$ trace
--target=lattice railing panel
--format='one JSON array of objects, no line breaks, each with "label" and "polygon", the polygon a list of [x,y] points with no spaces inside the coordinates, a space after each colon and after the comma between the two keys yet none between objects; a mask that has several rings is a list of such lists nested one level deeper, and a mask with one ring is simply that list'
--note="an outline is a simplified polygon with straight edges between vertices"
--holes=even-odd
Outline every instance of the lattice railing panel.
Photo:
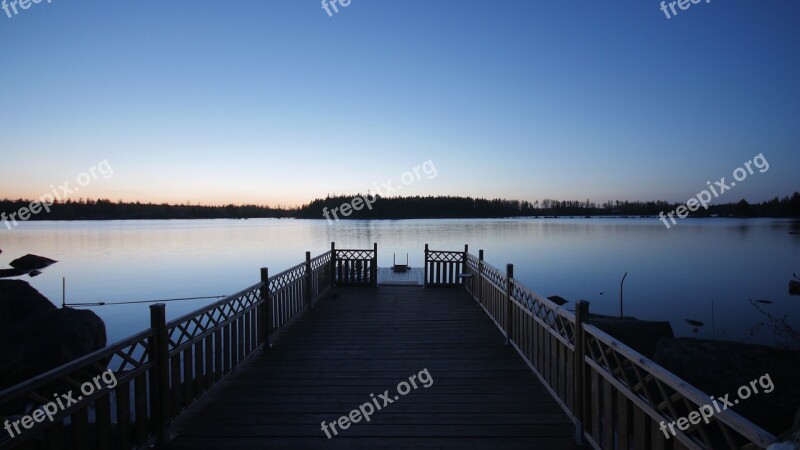
[{"label": "lattice railing panel", "polygon": [[[643,410],[657,422],[663,421],[670,423],[684,417],[706,405],[712,404],[710,397],[638,353],[593,326],[585,325],[586,362],[606,379],[611,380],[639,405],[644,405]],[[688,446],[703,449],[715,449],[719,448],[742,449],[754,444],[762,448],[768,446],[774,438],[770,434],[748,421],[731,410],[725,410],[721,412],[714,411],[707,424],[703,421],[680,432],[687,441],[683,443]]]},{"label": "lattice railing panel", "polygon": [[504,290],[507,288],[507,279],[506,275],[496,268],[484,262],[482,265],[481,275],[486,279],[490,281],[496,285],[499,289]]},{"label": "lattice railing panel", "polygon": [[[23,382],[0,392],[0,418],[10,418],[26,415],[58,399],[64,399],[65,405],[69,402],[70,406],[65,410],[60,408],[52,414],[52,420],[48,419],[36,424],[29,430],[23,428],[23,434],[10,440],[3,440],[8,437],[5,431],[0,430],[0,449],[11,448],[17,443],[29,436],[41,436],[62,425],[65,421],[78,420],[90,411],[116,401],[117,392],[133,392],[134,381],[139,385],[144,386],[148,371],[153,367],[149,344],[153,334],[149,329],[118,343],[91,353],[36,377]],[[82,392],[81,387],[86,383],[95,385],[92,393]],[[117,383],[112,389],[108,375],[103,373],[111,370]],[[146,400],[148,392],[138,393]],[[100,387],[93,379],[102,380]],[[144,436],[149,435],[149,430],[145,429]]]},{"label": "lattice railing panel", "polygon": [[332,257],[332,252],[329,251],[311,260],[311,267],[312,271],[313,271],[330,264]]},{"label": "lattice railing panel", "polygon": [[467,266],[475,271],[477,271],[480,262],[478,258],[475,255],[469,254],[467,256]]},{"label": "lattice railing panel", "polygon": [[302,263],[279,274],[270,278],[269,283],[270,293],[274,293],[288,286],[293,284],[304,277],[306,273],[305,263]]},{"label": "lattice railing panel", "polygon": [[427,262],[459,262],[463,261],[463,252],[443,251],[429,251],[427,255]]},{"label": "lattice railing panel", "polygon": [[375,250],[336,250],[336,260],[372,260],[375,256]]},{"label": "lattice railing panel", "polygon": [[573,338],[575,333],[575,319],[573,315],[559,307],[551,301],[540,296],[516,280],[512,280],[512,297],[545,323],[553,331],[564,338],[569,342],[573,342]]},{"label": "lattice railing panel", "polygon": [[171,322],[166,326],[169,339],[169,350],[171,351],[193,340],[218,327],[223,323],[233,319],[250,309],[256,306],[261,299],[262,291],[262,285],[260,283],[254,286],[198,311]]}]

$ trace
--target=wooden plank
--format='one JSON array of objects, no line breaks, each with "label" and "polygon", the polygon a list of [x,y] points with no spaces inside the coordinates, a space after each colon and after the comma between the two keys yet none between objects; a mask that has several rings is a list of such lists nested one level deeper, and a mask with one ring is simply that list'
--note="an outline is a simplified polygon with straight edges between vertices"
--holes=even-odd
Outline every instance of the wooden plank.
[{"label": "wooden plank", "polygon": [[134,379],[134,393],[135,415],[135,432],[137,445],[142,445],[147,442],[150,430],[158,424],[151,424],[151,419],[148,413],[148,394],[147,381],[145,374],[141,374]]},{"label": "wooden plank", "polygon": [[648,425],[650,420],[640,408],[633,406],[633,448],[637,450],[641,449],[644,450],[651,448],[648,437],[649,433],[649,427]]},{"label": "wooden plank", "polygon": [[46,448],[50,450],[60,450],[65,448],[65,432],[62,418],[54,422],[45,432],[45,440]]},{"label": "wooden plank", "polygon": [[614,435],[616,429],[614,425],[614,393],[611,385],[607,380],[603,379],[602,406],[602,411],[603,421],[602,425],[603,443],[603,448],[608,449],[614,449]]},{"label": "wooden plank", "polygon": [[116,447],[122,449],[130,449],[132,445],[131,442],[132,423],[131,422],[130,383],[121,383],[115,388],[115,392],[117,413],[117,420]]},{"label": "wooden plank", "polygon": [[190,405],[195,397],[195,379],[193,371],[194,371],[194,358],[193,354],[194,346],[190,346],[182,351],[183,356],[184,392],[185,405]]},{"label": "wooden plank", "polygon": [[651,419],[651,449],[654,450],[665,450],[667,447],[667,438],[662,431],[660,431],[659,423]]},{"label": "wooden plank", "polygon": [[76,448],[90,448],[90,440],[88,422],[88,409],[85,407],[77,410],[70,416],[72,424],[73,437]]},{"label": "wooden plank", "polygon": [[617,448],[625,450],[630,449],[631,419],[631,413],[630,402],[622,391],[617,391]]},{"label": "wooden plank", "polygon": [[97,436],[96,435],[98,449],[107,450],[112,448],[111,421],[111,410],[110,395],[106,393],[95,400],[95,412]]},{"label": "wooden plank", "polygon": [[213,333],[214,339],[214,369],[213,378],[216,382],[221,379],[223,371],[222,352],[222,330],[218,329]]},{"label": "wooden plank", "polygon": [[591,434],[594,441],[600,444],[601,432],[601,427],[600,416],[601,411],[599,374],[595,370],[591,370],[590,378],[591,380],[591,401],[588,407],[590,408],[591,426]]},{"label": "wooden plank", "polygon": [[170,370],[171,380],[170,384],[171,396],[171,403],[172,407],[171,416],[173,417],[177,416],[184,406],[183,399],[183,385],[181,373],[181,360],[180,353],[170,356]]},{"label": "wooden plank", "polygon": [[207,354],[205,350],[205,346],[207,342],[206,337],[196,343],[194,346],[195,352],[195,365],[194,369],[195,373],[195,378],[194,386],[195,392],[198,397],[204,392],[207,380],[204,371],[206,366],[205,361]]}]

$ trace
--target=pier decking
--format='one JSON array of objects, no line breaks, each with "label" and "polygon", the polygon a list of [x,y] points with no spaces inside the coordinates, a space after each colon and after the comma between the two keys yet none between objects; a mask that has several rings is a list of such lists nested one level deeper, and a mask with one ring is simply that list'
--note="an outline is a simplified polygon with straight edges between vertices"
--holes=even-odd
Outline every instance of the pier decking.
[{"label": "pier decking", "polygon": [[[253,355],[189,410],[172,426],[172,449],[259,448],[529,448],[576,449],[573,423],[512,348],[504,345],[504,337],[477,304],[454,290],[383,286],[378,288],[338,288],[334,297],[324,300],[294,323],[274,343],[274,348]],[[398,383],[426,368],[434,382],[428,389],[421,386],[372,415],[369,423],[362,420],[328,440],[321,428],[321,421],[332,422],[387,390],[394,395]]]}]

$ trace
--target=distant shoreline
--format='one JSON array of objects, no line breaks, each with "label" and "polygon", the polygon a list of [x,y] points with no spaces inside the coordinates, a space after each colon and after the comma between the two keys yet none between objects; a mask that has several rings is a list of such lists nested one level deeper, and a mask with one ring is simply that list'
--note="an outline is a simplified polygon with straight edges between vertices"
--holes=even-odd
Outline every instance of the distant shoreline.
[{"label": "distant shoreline", "polygon": [[[599,204],[589,201],[567,201],[547,200],[532,202],[515,200],[444,196],[410,197],[376,197],[369,203],[356,205],[359,195],[340,195],[316,200],[297,208],[289,208],[254,205],[223,205],[219,206],[158,204],[134,202],[112,202],[106,199],[57,202],[34,209],[36,201],[0,199],[0,224],[10,229],[21,221],[73,221],[249,219],[271,218],[282,219],[355,220],[455,219],[496,219],[599,218],[656,218],[662,213],[675,210],[680,204],[658,201],[609,201]],[[700,209],[691,213],[690,218],[751,218],[800,219],[800,191],[792,195],[752,204],[744,200],[733,203],[709,205],[707,209]]]},{"label": "distant shoreline", "polygon": [[[417,217],[376,217],[342,218],[341,221],[394,221],[417,220],[518,220],[524,219],[531,220],[572,219],[578,220],[597,219],[659,219],[658,215],[642,216],[604,215],[584,216],[565,215],[561,216],[519,216],[497,217],[427,217],[423,216]],[[24,222],[107,222],[118,221],[122,222],[143,221],[178,221],[227,220],[314,220],[325,221],[325,218],[294,217],[221,217],[210,218],[206,217],[145,218],[134,218],[84,218],[54,219],[48,218],[28,220]],[[690,216],[681,220],[692,219],[698,220],[705,219],[767,219],[793,221],[800,221],[800,217],[770,216],[750,216],[746,217],[734,216],[701,216],[695,217]]]}]

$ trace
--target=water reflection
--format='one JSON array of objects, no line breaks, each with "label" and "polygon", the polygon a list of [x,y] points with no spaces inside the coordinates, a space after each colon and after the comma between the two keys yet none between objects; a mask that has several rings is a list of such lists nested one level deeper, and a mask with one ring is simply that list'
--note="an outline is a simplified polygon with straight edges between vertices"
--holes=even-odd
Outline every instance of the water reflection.
[{"label": "water reflection", "polygon": [[[762,329],[752,337],[748,331],[764,320],[748,300],[770,300],[760,306],[779,317],[786,314],[798,324],[800,301],[788,295],[787,284],[792,272],[799,272],[800,236],[788,233],[799,228],[797,222],[770,220],[687,219],[669,231],[654,219],[593,219],[424,220],[386,221],[341,221],[329,226],[325,220],[209,220],[187,221],[28,222],[13,231],[0,233],[0,265],[29,252],[60,261],[29,282],[58,305],[61,299],[61,277],[67,277],[67,302],[115,302],[147,299],[230,294],[257,281],[259,267],[268,266],[274,273],[300,262],[308,249],[314,255],[327,251],[334,240],[339,248],[367,248],[379,242],[379,266],[391,266],[393,252],[404,261],[407,252],[411,267],[422,267],[424,244],[434,249],[458,250],[468,243],[472,253],[484,248],[487,261],[502,269],[508,261],[514,263],[516,277],[543,295],[560,295],[573,303],[580,298],[590,301],[593,313],[617,314],[619,310],[619,282],[625,271],[625,314],[656,320],[670,320],[677,334],[712,338],[712,326],[692,327],[686,318],[711,324],[712,299],[715,305],[714,320],[717,338],[771,343],[772,336]],[[145,304],[94,308],[106,322],[111,343],[148,326],[148,312]],[[200,307],[204,302],[169,303],[168,314],[170,319]]]}]

